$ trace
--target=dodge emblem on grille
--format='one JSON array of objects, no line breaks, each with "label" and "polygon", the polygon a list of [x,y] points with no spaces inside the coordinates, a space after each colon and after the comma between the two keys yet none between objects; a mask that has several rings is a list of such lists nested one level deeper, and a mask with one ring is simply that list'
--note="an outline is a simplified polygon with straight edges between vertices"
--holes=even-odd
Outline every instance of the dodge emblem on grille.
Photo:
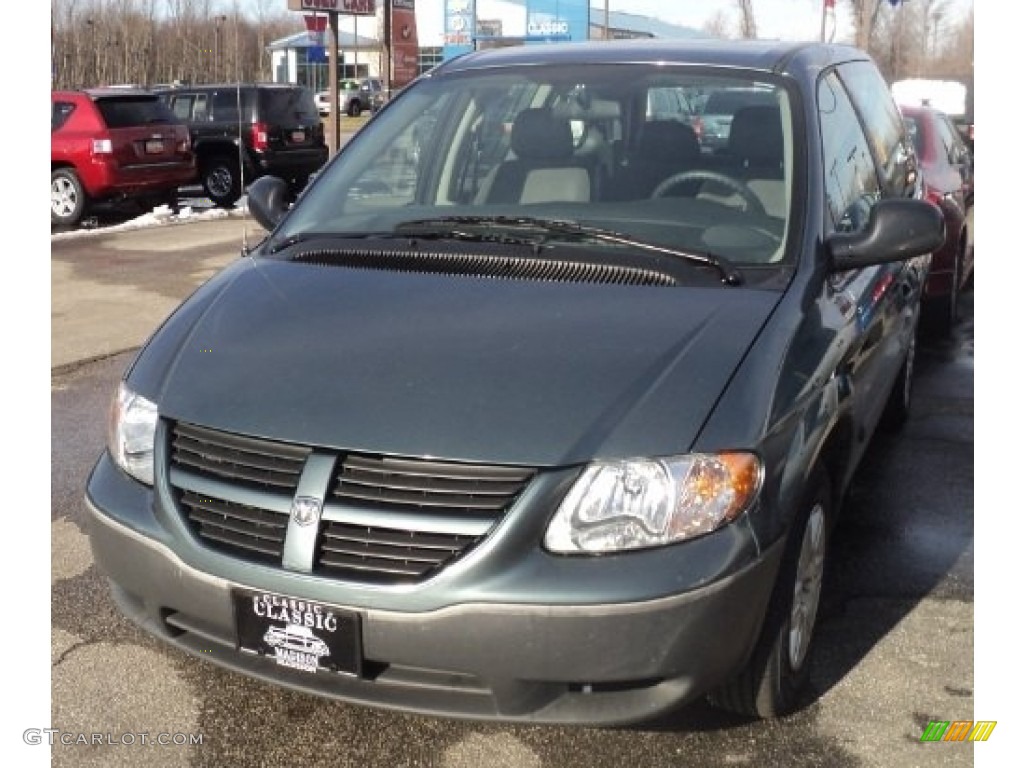
[{"label": "dodge emblem on grille", "polygon": [[319,520],[321,512],[321,500],[306,496],[299,496],[294,499],[291,508],[291,517],[298,524],[304,526],[315,523]]}]

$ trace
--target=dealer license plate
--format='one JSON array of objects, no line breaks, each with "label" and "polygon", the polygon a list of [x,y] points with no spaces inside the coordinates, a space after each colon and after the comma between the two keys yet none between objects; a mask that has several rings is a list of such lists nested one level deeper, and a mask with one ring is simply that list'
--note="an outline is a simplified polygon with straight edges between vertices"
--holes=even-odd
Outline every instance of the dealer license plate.
[{"label": "dealer license plate", "polygon": [[150,139],[145,142],[145,152],[148,154],[161,154],[164,150],[164,143],[162,140],[154,139]]},{"label": "dealer license plate", "polygon": [[361,670],[361,642],[359,614],[316,602],[268,593],[235,589],[233,597],[238,644],[242,650],[275,658],[278,665],[310,673],[322,670],[358,675]]},{"label": "dealer license plate", "polygon": [[300,130],[296,130],[291,132],[291,138],[292,142],[296,143],[300,143],[305,141],[306,135],[304,131]]}]

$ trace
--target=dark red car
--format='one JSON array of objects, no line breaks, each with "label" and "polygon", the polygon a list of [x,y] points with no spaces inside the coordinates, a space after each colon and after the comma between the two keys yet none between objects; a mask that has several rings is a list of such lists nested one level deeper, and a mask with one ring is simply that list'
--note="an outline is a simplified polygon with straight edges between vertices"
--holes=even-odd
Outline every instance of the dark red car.
[{"label": "dark red car", "polygon": [[109,88],[81,91],[52,91],[51,156],[51,222],[64,225],[76,224],[94,202],[134,199],[147,204],[177,203],[177,188],[196,180],[197,170],[187,126],[175,117],[155,94],[136,89]]},{"label": "dark red car", "polygon": [[960,293],[969,285],[973,274],[974,249],[973,228],[973,208],[974,174],[973,156],[956,127],[945,113],[930,107],[906,106],[901,108],[909,134],[913,139],[917,153],[926,197],[944,212],[946,239],[941,249],[933,254],[929,276],[926,283],[923,300],[926,318],[938,333],[949,334],[957,319],[957,304]]}]

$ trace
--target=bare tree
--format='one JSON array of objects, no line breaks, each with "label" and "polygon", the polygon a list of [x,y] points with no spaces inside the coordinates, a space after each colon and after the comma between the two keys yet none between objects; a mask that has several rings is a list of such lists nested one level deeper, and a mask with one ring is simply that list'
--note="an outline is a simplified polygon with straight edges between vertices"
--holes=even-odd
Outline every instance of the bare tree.
[{"label": "bare tree", "polygon": [[210,0],[62,0],[51,0],[53,88],[83,88],[101,84],[130,83],[149,85],[177,80],[204,82],[221,79],[264,80],[269,72],[266,42],[291,34],[300,29],[300,19],[279,4],[276,11],[268,11],[270,0],[259,0],[257,20],[244,13],[238,0],[222,0],[217,6]]},{"label": "bare tree", "polygon": [[883,6],[889,6],[887,0],[846,0],[850,7],[854,26],[854,43],[857,47],[867,50],[873,38]]},{"label": "bare tree", "polygon": [[736,0],[736,4],[739,15],[739,34],[742,39],[757,39],[757,31],[756,22],[752,6],[752,0]]},{"label": "bare tree", "polygon": [[732,37],[731,30],[731,23],[727,14],[723,11],[719,10],[709,19],[703,24],[703,31],[716,38],[725,39]]}]

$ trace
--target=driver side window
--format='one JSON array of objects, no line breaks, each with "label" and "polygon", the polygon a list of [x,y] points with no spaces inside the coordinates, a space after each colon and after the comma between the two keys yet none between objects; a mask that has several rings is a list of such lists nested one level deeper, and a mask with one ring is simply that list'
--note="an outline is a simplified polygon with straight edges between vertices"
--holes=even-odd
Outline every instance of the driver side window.
[{"label": "driver side window", "polygon": [[857,115],[843,87],[834,72],[820,80],[818,91],[818,110],[823,143],[823,162],[828,213],[835,231],[845,232],[858,231],[865,226],[871,209],[880,197],[880,184],[871,151]]}]

